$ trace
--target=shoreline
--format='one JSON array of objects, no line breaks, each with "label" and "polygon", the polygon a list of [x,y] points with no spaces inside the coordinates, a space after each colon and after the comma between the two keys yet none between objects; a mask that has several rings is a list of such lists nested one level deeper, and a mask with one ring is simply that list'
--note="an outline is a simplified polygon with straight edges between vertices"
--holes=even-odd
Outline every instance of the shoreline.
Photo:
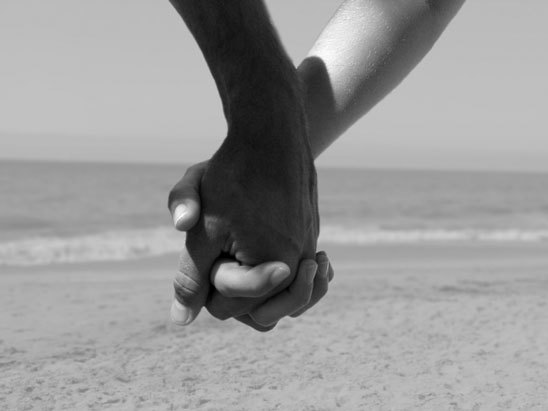
[{"label": "shoreline", "polygon": [[[548,243],[506,242],[434,242],[352,245],[320,242],[317,249],[326,251],[332,262],[347,266],[357,261],[360,265],[379,265],[388,266],[412,263],[417,264],[424,263],[428,265],[439,261],[444,264],[453,263],[461,265],[483,263],[490,265],[503,265],[510,264],[518,258],[530,260],[520,262],[531,265],[548,263]],[[89,270],[95,270],[99,273],[109,269],[122,269],[127,266],[137,264],[151,268],[170,269],[175,270],[178,259],[178,253],[166,253],[166,254],[121,260],[107,260],[84,262],[56,263],[37,265],[20,266],[16,265],[0,265],[0,275],[33,273],[40,272],[44,273]]]}]

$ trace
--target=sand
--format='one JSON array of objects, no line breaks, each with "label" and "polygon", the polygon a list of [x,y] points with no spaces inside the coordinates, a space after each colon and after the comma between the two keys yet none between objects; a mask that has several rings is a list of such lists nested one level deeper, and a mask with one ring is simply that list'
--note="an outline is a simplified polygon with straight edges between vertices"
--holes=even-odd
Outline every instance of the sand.
[{"label": "sand", "polygon": [[329,293],[321,303],[299,319],[286,319],[271,333],[260,334],[232,320],[220,322],[204,311],[194,324],[184,329],[171,325],[168,320],[172,274],[176,256],[120,263],[103,263],[27,268],[0,268],[0,409],[133,410],[412,410],[548,410],[548,246],[444,246],[425,245],[353,248],[327,246],[337,274]]}]

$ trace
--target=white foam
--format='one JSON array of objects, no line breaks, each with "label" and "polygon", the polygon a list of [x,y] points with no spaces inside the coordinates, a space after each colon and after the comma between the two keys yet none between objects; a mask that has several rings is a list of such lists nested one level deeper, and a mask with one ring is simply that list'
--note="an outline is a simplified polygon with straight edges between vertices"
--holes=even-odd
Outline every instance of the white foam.
[{"label": "white foam", "polygon": [[56,237],[46,237],[32,238],[0,244],[0,264],[18,266],[44,265],[55,263],[68,263],[102,261],[119,261],[159,255],[180,251],[184,243],[184,234],[177,232],[172,228],[163,227],[152,229],[111,231],[97,234],[66,238]]},{"label": "white foam", "polygon": [[[101,261],[113,261],[128,260],[179,252],[184,244],[184,234],[176,231],[170,227],[160,227],[151,229],[111,231],[97,234],[74,237],[38,237],[9,242],[0,243],[0,265],[24,266]],[[388,230],[369,228],[350,228],[326,225],[321,228],[320,241],[326,244],[352,244],[356,245],[417,243],[426,242],[444,243],[457,242],[508,242],[531,243],[548,241],[548,230],[526,230],[514,229],[494,230],[468,229],[450,230],[446,229]]]},{"label": "white foam", "polygon": [[348,244],[409,243],[432,242],[527,242],[539,242],[548,241],[548,229],[542,230],[500,229],[491,230],[468,228],[470,229],[439,229],[395,230],[371,229],[350,229],[338,226],[327,226],[321,228],[320,240],[325,243]]}]

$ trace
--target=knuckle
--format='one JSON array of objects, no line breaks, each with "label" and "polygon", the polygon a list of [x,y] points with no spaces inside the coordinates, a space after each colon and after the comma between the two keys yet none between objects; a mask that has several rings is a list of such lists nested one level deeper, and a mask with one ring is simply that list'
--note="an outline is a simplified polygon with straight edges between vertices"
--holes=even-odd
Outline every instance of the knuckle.
[{"label": "knuckle", "polygon": [[219,320],[224,321],[232,317],[232,316],[227,310],[222,307],[216,306],[206,305],[206,308],[211,315],[215,318]]},{"label": "knuckle", "polygon": [[279,319],[278,318],[274,319],[269,316],[265,315],[262,315],[258,313],[250,313],[249,315],[253,321],[255,323],[262,328],[268,328],[274,325],[274,327]]},{"label": "knuckle", "polygon": [[266,326],[259,324],[249,315],[247,315],[243,316],[235,317],[235,319],[259,332],[263,332],[262,333],[270,331],[276,327],[277,326],[277,322],[274,323]]},{"label": "knuckle", "polygon": [[238,316],[243,314],[247,312],[247,308],[244,304],[244,300],[237,298],[227,298],[216,290],[212,294],[206,303],[206,307],[210,314],[216,318],[220,320],[225,320],[229,318]]},{"label": "knuckle", "polygon": [[307,308],[303,308],[299,310],[298,310],[290,315],[291,318],[296,318],[300,316],[305,312],[306,312]]},{"label": "knuckle", "polygon": [[175,291],[175,294],[179,302],[184,302],[187,304],[192,304],[199,294],[200,289],[200,285],[191,277],[184,272],[180,270],[176,275],[173,283]]},{"label": "knuckle", "polygon": [[197,177],[202,174],[205,170],[205,169],[207,162],[201,162],[192,165],[186,169],[185,173],[183,178],[190,178]]},{"label": "knuckle", "polygon": [[274,323],[274,324],[267,326],[263,326],[258,324],[254,325],[252,323],[251,327],[255,329],[255,330],[259,332],[264,333],[268,332],[274,329],[277,325],[277,323]]},{"label": "knuckle", "polygon": [[194,164],[188,167],[185,172],[184,175],[184,177],[186,177],[195,172],[199,170],[199,167],[200,163],[196,164]]}]

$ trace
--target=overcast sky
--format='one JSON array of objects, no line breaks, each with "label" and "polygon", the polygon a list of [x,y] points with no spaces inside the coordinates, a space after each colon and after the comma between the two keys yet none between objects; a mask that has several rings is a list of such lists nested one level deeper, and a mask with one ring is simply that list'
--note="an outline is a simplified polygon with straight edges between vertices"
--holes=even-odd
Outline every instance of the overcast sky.
[{"label": "overcast sky", "polygon": [[[204,61],[186,28],[168,1],[138,0],[0,0],[0,158],[168,162],[195,162],[209,157],[222,140],[226,130],[219,99]],[[399,87],[333,145],[319,160],[319,165],[480,169],[548,170],[548,128],[546,99],[548,95],[548,0],[469,0],[431,52]],[[291,56],[297,63],[304,57],[322,28],[341,2],[333,0],[269,0],[268,4],[274,21]]]}]

